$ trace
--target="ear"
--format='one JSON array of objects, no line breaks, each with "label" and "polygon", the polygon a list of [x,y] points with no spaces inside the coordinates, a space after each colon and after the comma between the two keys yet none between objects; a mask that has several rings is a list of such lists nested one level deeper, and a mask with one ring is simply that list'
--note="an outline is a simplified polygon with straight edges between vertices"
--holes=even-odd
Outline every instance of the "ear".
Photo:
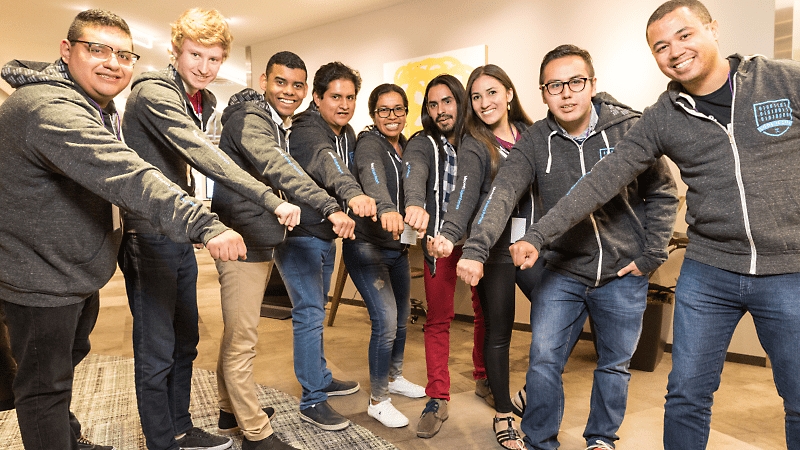
[{"label": "ear", "polygon": [[262,73],[259,80],[259,85],[262,91],[266,92],[267,88],[267,78],[266,73]]},{"label": "ear", "polygon": [[312,93],[313,101],[318,108],[321,101],[321,98],[316,94],[318,93]]},{"label": "ear", "polygon": [[716,20],[712,20],[712,21],[709,25],[712,35],[715,41],[718,41],[719,37],[718,23]]},{"label": "ear", "polygon": [[591,83],[592,87],[591,97],[593,98],[596,96],[597,92],[597,79],[596,77],[591,79]]},{"label": "ear", "polygon": [[508,104],[513,100],[514,96],[514,94],[513,89],[509,89],[511,88],[507,89],[507,104]]},{"label": "ear", "polygon": [[60,54],[61,58],[64,63],[69,64],[71,53],[72,44],[66,39],[63,39],[60,44]]}]

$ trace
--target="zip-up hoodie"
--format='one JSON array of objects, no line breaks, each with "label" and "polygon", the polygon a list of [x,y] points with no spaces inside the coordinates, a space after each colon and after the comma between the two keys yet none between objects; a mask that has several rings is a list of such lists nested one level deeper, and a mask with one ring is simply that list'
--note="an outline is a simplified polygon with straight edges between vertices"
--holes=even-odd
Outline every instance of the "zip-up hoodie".
[{"label": "zip-up hoodie", "polygon": [[[398,212],[404,215],[402,180],[402,160],[394,148],[380,132],[373,127],[368,131],[364,131],[359,134],[354,154],[353,165],[353,171],[365,194],[375,199],[378,217],[387,212]],[[357,238],[374,244],[384,248],[400,250],[408,246],[398,240],[394,240],[392,234],[382,228],[380,220],[374,223],[370,217],[359,217],[351,213],[351,217],[356,221],[355,233]],[[400,134],[400,145],[403,149],[406,145],[406,138]]]},{"label": "zip-up hoodie", "polygon": [[538,247],[551,240],[612,196],[615,188],[642,171],[660,155],[667,155],[679,168],[684,182],[688,185],[686,217],[689,241],[685,257],[722,269],[743,274],[766,275],[800,272],[800,208],[797,201],[800,188],[800,160],[798,152],[800,125],[793,125],[800,110],[800,87],[793,81],[800,79],[800,64],[790,60],[770,60],[762,56],[742,56],[737,54],[730,57],[740,60],[736,73],[731,76],[733,99],[730,124],[727,128],[715,120],[694,110],[692,98],[683,92],[679,84],[672,82],[654,105],[647,108],[641,119],[618,145],[613,158],[603,162],[558,205],[526,234],[525,240]]},{"label": "zip-up hoodie", "polygon": [[216,217],[118,139],[117,116],[112,103],[102,112],[80,87],[69,78],[67,65],[58,59],[54,64],[14,61],[3,66],[2,77],[16,90],[0,107],[0,208],[3,212],[0,216],[0,298],[11,303],[39,307],[56,307],[78,303],[101,288],[114,273],[121,232],[113,229],[112,203],[145,217],[161,232],[178,242],[206,242],[227,229]]},{"label": "zip-up hoodie", "polygon": [[[287,133],[281,125],[280,118],[268,104],[262,94],[248,88],[232,96],[221,118],[223,126],[219,147],[239,166],[246,170],[250,175],[271,187],[287,192],[303,199],[325,217],[341,210],[335,199],[327,195],[300,167],[288,153]],[[283,242],[286,234],[286,227],[278,222],[277,216],[264,210],[264,208],[221,184],[217,184],[211,205],[212,211],[218,214],[220,219],[242,235],[248,248],[247,262],[263,262],[272,260],[275,246]]]},{"label": "zip-up hoodie", "polygon": [[[312,102],[308,109],[293,119],[289,144],[290,154],[312,179],[331,196],[338,200],[343,210],[347,211],[347,205],[352,198],[363,194],[362,189],[350,171],[356,138],[352,128],[348,123],[340,135],[336,135],[317,110]],[[333,231],[331,222],[304,198],[296,196],[292,192],[287,192],[290,202],[301,207],[301,223],[290,232],[289,236],[313,236],[330,241],[338,236]]]},{"label": "zip-up hoodie", "polygon": [[[677,207],[676,187],[665,161],[653,159],[641,176],[618,187],[603,206],[588,217],[571,225],[561,237],[551,241],[542,253],[548,268],[590,286],[598,286],[617,278],[616,272],[633,261],[639,270],[645,273],[652,272],[667,259],[666,247],[671,236]],[[604,93],[599,93],[593,100],[593,106],[598,114],[598,121],[593,132],[581,145],[565,134],[550,111],[545,119],[538,121],[525,132],[501,167],[482,210],[476,217],[470,238],[464,246],[464,259],[484,261],[490,246],[501,232],[518,196],[535,180],[544,210],[548,211],[563,197],[574,199],[573,185],[602,161],[617,153],[615,146],[641,115]],[[618,157],[614,163],[625,165]]]},{"label": "zip-up hoodie", "polygon": [[[485,144],[466,134],[461,143],[458,159],[458,175],[456,179],[456,189],[451,195],[451,204],[448,208],[440,233],[450,241],[455,243],[470,232],[468,228],[475,217],[479,206],[483,204],[489,192],[492,181],[491,170],[491,157]],[[508,263],[512,262],[509,250],[511,243],[511,217],[518,217],[526,219],[526,225],[530,225],[532,213],[529,209],[533,203],[531,196],[532,190],[528,189],[528,195],[523,194],[520,202],[523,206],[517,205],[501,234],[492,248],[486,261],[488,263]],[[523,123],[513,123],[517,130],[522,134],[528,127]],[[501,167],[505,160],[502,156]]]},{"label": "zip-up hoodie", "polygon": [[[208,90],[202,90],[202,120],[195,115],[180,77],[172,65],[163,70],[143,73],[134,80],[122,124],[123,134],[128,145],[137,151],[141,157],[160,169],[172,181],[188,192],[194,194],[194,186],[189,174],[188,164],[219,184],[225,185],[252,201],[264,206],[271,214],[283,201],[269,187],[253,178],[233,162],[227,155],[211,142],[202,130],[215,111],[216,100]],[[135,233],[152,233],[157,232],[147,220],[137,215],[124,213],[125,231]]]}]

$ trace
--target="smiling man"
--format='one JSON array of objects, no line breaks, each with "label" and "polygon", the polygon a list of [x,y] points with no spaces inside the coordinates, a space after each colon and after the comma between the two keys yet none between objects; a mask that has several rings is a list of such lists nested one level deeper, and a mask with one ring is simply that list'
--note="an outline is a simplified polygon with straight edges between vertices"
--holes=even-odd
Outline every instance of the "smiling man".
[{"label": "smiling man", "polygon": [[[149,450],[173,450],[179,448],[199,448],[222,449],[232,445],[231,439],[214,436],[193,426],[189,410],[192,370],[199,336],[196,291],[197,266],[193,246],[172,241],[154,229],[149,220],[131,212],[123,215],[125,232],[119,262],[125,277],[128,297],[133,319],[133,340],[138,407],[143,430]],[[144,159],[162,170],[170,180],[190,192],[195,191],[189,165],[278,217],[280,223],[290,228],[299,222],[300,210],[273,193],[272,189],[239,167],[205,135],[205,130],[215,113],[216,99],[206,88],[216,77],[220,66],[229,54],[232,38],[224,18],[218,11],[193,8],[183,13],[172,26],[172,48],[173,64],[161,71],[144,73],[133,82],[122,125],[126,140]]]},{"label": "smiling man", "polygon": [[[597,343],[598,360],[594,375],[589,417],[584,433],[587,449],[613,449],[627,404],[628,366],[639,339],[646,302],[649,274],[665,262],[677,205],[676,188],[665,161],[660,160],[605,205],[551,243],[543,254],[546,263],[540,279],[531,292],[531,322],[532,337],[527,385],[537,387],[530,390],[521,425],[528,447],[538,450],[559,448],[558,434],[564,408],[562,374],[570,353],[578,338],[588,315],[592,317]],[[491,248],[500,237],[518,200],[535,182],[545,212],[570,192],[573,185],[614,151],[614,146],[636,122],[641,115],[604,93],[597,93],[597,82],[590,53],[573,45],[562,45],[546,54],[540,66],[540,89],[549,114],[525,131],[498,172],[480,216],[474,221],[458,267],[459,274],[470,284],[476,284]]]},{"label": "smiling man", "polygon": [[92,444],[81,435],[81,425],[71,411],[73,368],[90,352],[89,336],[98,317],[99,291],[114,273],[121,232],[112,219],[112,202],[152,222],[153,227],[176,242],[204,242],[214,258],[239,258],[246,250],[240,236],[217,221],[215,216],[121,142],[118,118],[112,99],[128,85],[136,59],[129,29],[123,18],[103,10],[87,10],[77,15],[60,47],[61,58],[53,64],[13,61],[3,67],[2,77],[17,89],[0,107],[0,155],[0,206],[5,213],[0,216],[0,305],[5,311],[13,355],[19,366],[13,387],[17,417],[25,449],[109,450],[113,447]]},{"label": "smiling man", "polygon": [[798,115],[800,64],[790,60],[771,60],[761,56],[721,55],[718,45],[719,26],[702,3],[694,0],[677,0],[664,3],[651,15],[646,28],[647,41],[659,69],[671,80],[666,90],[608,155],[510,249],[517,265],[530,268],[541,249],[613,197],[639,173],[650,167],[663,154],[677,164],[688,187],[686,203],[689,241],[676,290],[671,371],[667,388],[664,425],[665,450],[703,450],[708,442],[713,394],[718,388],[728,345],[737,325],[746,311],[751,314],[761,343],[771,361],[776,388],[784,401],[787,449],[800,449],[800,322],[800,249],[800,208],[796,199],[800,186],[800,159],[797,155],[800,128],[793,124]]},{"label": "smiling man", "polygon": [[[240,428],[244,436],[242,450],[277,450],[294,448],[280,441],[273,432],[270,422],[271,408],[263,411],[258,401],[253,374],[253,362],[257,343],[261,304],[272,271],[275,248],[284,241],[286,230],[276,217],[253,202],[222,185],[217,185],[212,203],[212,211],[217,212],[222,220],[241,233],[251,251],[246,261],[228,261],[217,265],[219,276],[224,328],[217,368],[220,414],[219,429],[229,432]],[[338,237],[352,238],[355,222],[342,211],[341,206],[312,180],[288,154],[288,133],[292,115],[306,96],[307,91],[305,63],[296,54],[285,51],[272,55],[260,80],[261,94],[252,89],[245,89],[231,97],[222,119],[223,129],[220,146],[234,162],[267,185],[303,201],[331,223],[333,231]]]}]

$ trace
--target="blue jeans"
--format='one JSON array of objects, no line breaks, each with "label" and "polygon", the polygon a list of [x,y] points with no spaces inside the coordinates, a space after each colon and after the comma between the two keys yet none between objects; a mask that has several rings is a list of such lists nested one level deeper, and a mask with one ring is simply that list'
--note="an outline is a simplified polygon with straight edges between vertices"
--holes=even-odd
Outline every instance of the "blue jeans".
[{"label": "blue jeans", "polygon": [[332,376],[324,356],[323,325],[330,282],[335,260],[336,250],[333,240],[325,240],[310,236],[289,237],[275,249],[275,262],[283,279],[293,306],[292,313],[294,348],[294,369],[297,378],[302,387],[300,406],[301,410],[327,400],[328,396],[323,390],[332,382]]},{"label": "blue jeans", "polygon": [[731,273],[687,258],[683,264],[676,291],[672,364],[667,390],[664,425],[664,446],[666,450],[675,449],[689,450],[706,448],[709,432],[713,394],[718,389],[725,356],[735,328],[745,312],[751,312],[758,337],[773,366],[773,374],[778,393],[784,400],[787,449],[800,450],[800,358],[797,353],[800,345],[800,273],[766,276],[759,276]]},{"label": "blue jeans", "polygon": [[594,374],[589,417],[583,434],[588,443],[601,440],[613,446],[618,437],[616,433],[622,422],[626,410],[630,360],[638,344],[646,302],[648,278],[629,275],[614,280],[600,287],[590,287],[572,278],[544,268],[540,281],[532,290],[531,320],[532,338],[530,353],[530,365],[527,373],[528,399],[521,426],[528,449],[556,449],[559,445],[557,437],[564,410],[564,392],[562,382],[562,374],[571,351],[578,339],[588,314],[593,317],[599,359]]},{"label": "blue jeans", "polygon": [[193,361],[197,355],[197,345],[199,340],[198,315],[196,292],[197,266],[193,246],[187,243],[176,243],[165,236],[157,234],[128,234],[124,236],[119,259],[119,263],[124,275],[129,304],[133,318],[133,343],[136,393],[140,419],[147,446],[151,450],[173,450],[179,448],[173,436],[184,433],[193,427],[189,409]]},{"label": "blue jeans", "polygon": [[402,374],[402,370],[408,318],[410,311],[410,273],[407,250],[396,250],[383,248],[365,241],[356,240],[343,242],[343,259],[354,283],[366,304],[372,324],[368,355],[372,399],[380,402],[389,398],[388,386],[389,378],[396,378]]}]

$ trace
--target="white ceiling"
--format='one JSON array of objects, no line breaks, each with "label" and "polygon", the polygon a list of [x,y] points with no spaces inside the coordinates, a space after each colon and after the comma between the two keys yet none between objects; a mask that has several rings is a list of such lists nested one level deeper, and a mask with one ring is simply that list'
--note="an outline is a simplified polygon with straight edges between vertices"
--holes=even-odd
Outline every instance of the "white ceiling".
[{"label": "white ceiling", "polygon": [[[134,32],[151,36],[154,40],[153,49],[147,49],[140,45],[135,45],[135,51],[143,57],[137,65],[137,72],[162,67],[169,61],[166,51],[169,41],[170,24],[186,9],[196,6],[217,9],[229,19],[234,39],[234,53],[225,66],[231,71],[244,71],[244,47],[288,34],[388,7],[408,0],[214,0],[202,4],[196,1],[132,0],[127,1],[111,0],[26,0],[9,7],[9,1],[0,6],[0,65],[12,59],[52,61],[58,57],[58,43],[65,37],[71,21],[78,12],[91,8],[107,9],[123,17]],[[3,82],[2,88],[9,92],[9,86]]]}]

